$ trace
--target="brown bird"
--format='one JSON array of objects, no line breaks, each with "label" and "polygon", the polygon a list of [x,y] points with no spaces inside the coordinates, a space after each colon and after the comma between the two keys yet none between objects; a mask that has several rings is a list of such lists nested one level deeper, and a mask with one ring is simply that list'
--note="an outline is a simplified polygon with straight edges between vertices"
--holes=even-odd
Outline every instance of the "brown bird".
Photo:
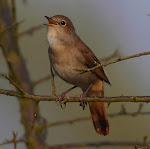
[{"label": "brown bird", "polygon": [[[74,85],[72,88],[66,91],[57,97],[57,100],[61,100],[65,95],[65,94],[71,90],[76,87],[80,87],[82,89],[83,93],[83,94],[78,97],[81,99],[81,104],[84,108],[85,104],[84,98],[86,97],[99,96],[103,97],[104,95],[103,82],[104,81],[109,84],[111,84],[110,83],[102,67],[100,67],[96,69],[91,72],[84,73],[79,75],[77,71],[73,70],[76,69],[84,69],[91,68],[95,66],[100,63],[99,61],[94,54],[90,49],[80,38],[77,34],[76,35],[75,29],[70,19],[65,16],[61,15],[57,15],[50,18],[46,16],[44,16],[48,19],[49,23],[50,24],[44,24],[48,26],[47,38],[49,45],[49,56],[51,64],[52,67],[58,76],[66,82]],[[91,114],[93,121],[94,126],[97,133],[105,136],[109,134],[109,125],[106,112],[105,110],[105,106],[103,102],[89,102],[89,105]]]}]

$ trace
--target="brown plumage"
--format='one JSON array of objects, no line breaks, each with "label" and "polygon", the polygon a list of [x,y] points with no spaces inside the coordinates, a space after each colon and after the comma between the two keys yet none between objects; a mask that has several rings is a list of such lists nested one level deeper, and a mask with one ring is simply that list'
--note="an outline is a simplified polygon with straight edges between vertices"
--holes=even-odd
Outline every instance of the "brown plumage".
[{"label": "brown plumage", "polygon": [[[106,112],[104,103],[102,102],[89,102],[89,104],[91,115],[93,122],[94,127],[97,133],[105,136],[105,135],[109,134],[109,125]],[[95,96],[99,96],[103,97],[104,96],[103,81],[103,79],[106,83],[110,84],[110,83],[107,77],[104,72],[103,68],[102,67],[98,67],[100,68],[97,68],[93,71],[99,79],[100,80],[96,81],[88,92],[87,95],[89,97]],[[82,53],[85,58],[85,62],[84,60],[85,65],[89,68],[91,68],[95,66],[100,63],[96,56],[94,54],[89,48],[90,47],[86,46],[84,42],[79,38],[78,50]]]},{"label": "brown plumage", "polygon": [[[76,33],[73,25],[69,18],[66,17],[61,15],[50,17],[45,17],[49,20],[48,29],[47,39],[50,47],[49,50],[49,56],[51,64],[54,70],[58,75],[61,78],[68,83],[69,83],[81,88],[85,93],[87,89],[92,83],[92,87],[88,90],[86,96],[90,97],[95,96],[99,96],[104,97],[103,82],[104,81],[109,84],[111,84],[110,83],[102,67],[96,69],[91,72],[88,72],[79,76],[77,72],[73,69],[84,69],[91,68],[95,66],[100,63],[99,61],[94,54],[90,49],[79,37]],[[100,102],[89,102],[89,105],[93,122],[95,129],[98,134],[105,135],[109,134],[109,126],[107,116],[105,109],[104,103]],[[66,92],[59,96],[59,99],[63,97],[66,93]]]},{"label": "brown plumage", "polygon": [[[97,58],[94,54],[84,42],[78,37],[78,41],[77,48],[83,55],[85,59],[85,60],[84,62],[87,67],[90,68],[94,67],[98,64],[100,64],[99,60]],[[102,67],[100,67],[93,70],[93,71],[100,79],[105,81],[106,83],[110,84],[110,83]]]},{"label": "brown plumage", "polygon": [[[92,118],[94,126],[95,129],[98,134],[104,135],[104,136],[109,134],[109,125],[106,112],[104,103],[102,102],[89,102],[89,105]],[[91,97],[92,96],[99,96],[103,97],[104,96],[103,87],[103,82],[104,81],[100,80],[98,81],[93,85],[91,89],[88,93],[87,96]]]}]

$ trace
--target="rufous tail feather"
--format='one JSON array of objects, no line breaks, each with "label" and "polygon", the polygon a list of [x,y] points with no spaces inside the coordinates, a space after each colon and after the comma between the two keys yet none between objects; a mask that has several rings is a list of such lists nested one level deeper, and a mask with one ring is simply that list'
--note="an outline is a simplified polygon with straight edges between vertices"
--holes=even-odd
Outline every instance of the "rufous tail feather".
[{"label": "rufous tail feather", "polygon": [[[103,102],[89,102],[89,104],[91,115],[95,129],[98,134],[103,135],[104,135],[104,136],[109,134],[109,125],[107,117],[107,112],[106,114],[105,106]],[[103,87],[103,82],[100,80],[94,84],[88,92],[87,95],[88,97],[95,96],[99,96],[103,97],[104,96]]]}]

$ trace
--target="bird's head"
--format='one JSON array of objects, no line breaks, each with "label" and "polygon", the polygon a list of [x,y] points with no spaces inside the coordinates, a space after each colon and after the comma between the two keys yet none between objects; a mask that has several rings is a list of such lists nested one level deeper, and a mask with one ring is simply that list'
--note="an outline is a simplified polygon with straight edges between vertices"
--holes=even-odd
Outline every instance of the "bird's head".
[{"label": "bird's head", "polygon": [[71,39],[72,41],[75,34],[75,29],[70,19],[62,15],[57,15],[52,17],[44,16],[47,18],[48,22],[49,23],[44,25],[48,26],[48,29],[47,38],[50,44],[55,41],[59,40],[63,42],[64,40],[64,42],[68,42],[69,40],[69,43]]}]

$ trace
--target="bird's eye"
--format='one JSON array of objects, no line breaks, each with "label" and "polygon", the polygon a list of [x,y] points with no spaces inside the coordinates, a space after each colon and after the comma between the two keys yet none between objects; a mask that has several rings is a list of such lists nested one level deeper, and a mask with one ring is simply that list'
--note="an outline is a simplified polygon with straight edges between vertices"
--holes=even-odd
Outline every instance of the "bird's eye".
[{"label": "bird's eye", "polygon": [[65,26],[66,24],[65,20],[64,22],[63,20],[61,23],[62,26]]}]

